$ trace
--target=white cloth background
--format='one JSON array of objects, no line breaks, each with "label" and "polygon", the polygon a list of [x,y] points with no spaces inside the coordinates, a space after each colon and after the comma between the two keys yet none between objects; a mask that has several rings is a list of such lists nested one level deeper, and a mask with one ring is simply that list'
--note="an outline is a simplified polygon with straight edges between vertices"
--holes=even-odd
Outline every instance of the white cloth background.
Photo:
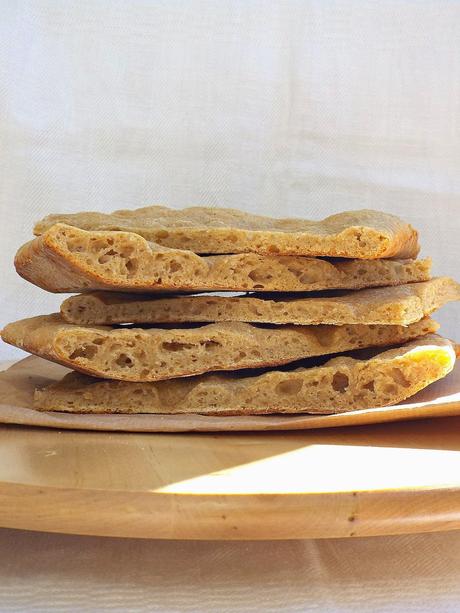
[{"label": "white cloth background", "polygon": [[[48,295],[17,277],[11,265],[16,248],[31,237],[32,222],[50,212],[111,209],[161,203],[179,207],[196,204],[238,207],[248,211],[283,216],[321,217],[345,208],[375,207],[399,214],[420,228],[424,255],[433,255],[436,273],[455,275],[460,224],[460,2],[441,0],[346,1],[318,0],[0,0],[0,28],[1,164],[0,199],[2,230],[0,323],[57,309],[61,297]],[[449,305],[439,315],[445,333],[454,337],[460,320],[459,310]],[[1,346],[0,357],[13,358],[20,352]]]},{"label": "white cloth background", "polygon": [[[1,244],[0,325],[18,318],[56,310],[62,297],[47,294],[16,276],[11,265],[16,248],[31,237],[32,222],[50,212],[126,208],[158,203],[179,207],[195,204],[237,207],[257,213],[318,218],[345,208],[375,207],[399,214],[420,229],[424,255],[433,255],[436,273],[456,275],[460,225],[460,2],[444,0],[218,0],[0,0],[0,200]],[[47,595],[58,594],[54,610],[84,610],[83,593],[87,610],[229,611],[270,610],[381,611],[458,611],[458,540],[441,535],[312,544],[162,544],[5,532],[1,538],[0,607],[1,611],[52,610]],[[460,310],[449,305],[437,316],[446,334],[459,339]],[[1,358],[19,357],[20,351],[1,346]]]},{"label": "white cloth background", "polygon": [[93,613],[97,612],[118,613],[307,613],[458,613],[460,598],[460,532],[368,538],[297,541],[228,542],[158,541],[68,536],[7,530],[0,530],[0,610],[4,613]]}]

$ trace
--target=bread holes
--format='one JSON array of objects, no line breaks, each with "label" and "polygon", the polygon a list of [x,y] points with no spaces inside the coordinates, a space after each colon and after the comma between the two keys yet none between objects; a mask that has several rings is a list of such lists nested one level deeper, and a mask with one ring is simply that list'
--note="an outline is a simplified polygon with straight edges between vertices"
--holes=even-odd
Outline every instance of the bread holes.
[{"label": "bread holes", "polygon": [[65,242],[67,249],[72,253],[78,253],[83,251],[84,247],[79,239],[75,237],[66,237],[64,233],[61,235]]},{"label": "bread holes", "polygon": [[365,246],[366,242],[363,238],[361,232],[357,231],[355,235],[356,240],[359,246]]},{"label": "bread holes", "polygon": [[139,265],[138,259],[132,258],[126,261],[126,269],[128,273],[128,277],[134,276],[137,272]]},{"label": "bread holes", "polygon": [[392,383],[388,383],[383,386],[383,391],[386,393],[391,395],[397,393],[398,389],[398,387],[396,384]]},{"label": "bread holes", "polygon": [[304,285],[313,283],[317,281],[317,279],[313,278],[312,277],[312,276],[306,273],[303,273],[299,278],[300,283],[304,284],[306,284]]},{"label": "bread holes", "polygon": [[218,342],[213,340],[208,340],[201,343],[204,347],[206,351],[211,351],[216,349],[219,347],[221,347],[221,343]]},{"label": "bread holes", "polygon": [[328,347],[334,344],[335,339],[337,333],[336,326],[318,326],[314,331],[316,339],[322,347]]},{"label": "bread holes", "polygon": [[288,379],[277,384],[276,389],[275,387],[275,392],[282,395],[293,395],[298,394],[301,390],[304,382],[300,379],[291,378],[293,379]]},{"label": "bread holes", "polygon": [[332,380],[332,387],[336,392],[344,393],[348,389],[349,385],[349,378],[346,374],[339,371],[334,374]]},{"label": "bread holes", "polygon": [[171,261],[169,264],[169,272],[172,274],[182,270],[182,266],[179,262],[175,260],[171,260]]},{"label": "bread holes", "polygon": [[373,380],[370,381],[362,386],[362,388],[371,392],[375,392],[375,384]]},{"label": "bread holes", "polygon": [[161,345],[162,349],[173,352],[185,350],[190,349],[196,346],[195,344],[191,343],[182,342],[176,341],[171,341],[167,342],[163,342]]},{"label": "bread holes", "polygon": [[126,259],[131,258],[133,254],[137,249],[135,248],[138,247],[134,244],[130,244],[126,245],[121,249],[119,254],[121,258]]},{"label": "bread holes", "polygon": [[298,278],[304,273],[304,270],[295,268],[291,266],[288,266],[287,268],[288,272],[289,272]]},{"label": "bread holes", "polygon": [[69,356],[69,360],[74,360],[79,358],[90,359],[94,358],[99,349],[93,343],[84,343],[75,349]]},{"label": "bread holes", "polygon": [[[270,272],[265,270],[262,268],[258,268],[251,270],[248,274],[248,276],[252,281],[257,282],[263,282],[270,281],[273,277],[273,276]],[[263,285],[260,286],[263,287]]]},{"label": "bread holes", "polygon": [[[92,237],[89,242],[91,242],[89,246],[91,251],[95,253],[102,251],[107,250],[113,246],[113,240],[110,245],[107,238]],[[107,252],[108,255],[118,255],[118,253],[114,251],[112,254],[108,251]]]},{"label": "bread holes", "polygon": [[119,367],[124,368],[132,368],[134,365],[132,358],[125,353],[121,353],[116,359],[115,362]]},{"label": "bread holes", "polygon": [[390,375],[396,384],[403,387],[407,388],[411,385],[410,381],[407,380],[402,371],[398,368],[392,368],[390,372]]},{"label": "bread holes", "polygon": [[[97,259],[100,264],[104,264],[110,261],[114,256],[119,256],[118,252],[112,249],[110,249],[104,253]],[[113,245],[113,240],[112,243]]]},{"label": "bread holes", "polygon": [[254,315],[257,316],[261,316],[263,315],[262,311],[258,308],[256,304],[251,304],[249,308],[250,312]]}]

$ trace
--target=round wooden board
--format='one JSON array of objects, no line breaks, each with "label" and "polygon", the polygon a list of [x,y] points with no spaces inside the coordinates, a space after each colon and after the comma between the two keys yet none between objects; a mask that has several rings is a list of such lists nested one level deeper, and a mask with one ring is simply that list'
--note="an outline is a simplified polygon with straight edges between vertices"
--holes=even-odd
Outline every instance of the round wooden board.
[{"label": "round wooden board", "polygon": [[190,539],[272,539],[332,537],[392,534],[460,528],[460,417],[446,417],[429,420],[329,429],[288,432],[172,434],[92,432],[11,426],[0,426],[0,525],[5,527],[68,533],[153,538]]}]

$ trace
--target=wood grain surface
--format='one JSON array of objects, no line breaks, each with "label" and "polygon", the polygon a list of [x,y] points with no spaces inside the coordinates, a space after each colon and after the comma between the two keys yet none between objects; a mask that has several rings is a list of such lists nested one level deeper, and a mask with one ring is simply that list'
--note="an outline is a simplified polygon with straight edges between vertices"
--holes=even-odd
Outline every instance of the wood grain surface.
[{"label": "wood grain surface", "polygon": [[6,426],[0,428],[0,526],[81,534],[182,539],[274,539],[392,534],[460,528],[460,417],[401,423],[299,432],[241,434],[134,434],[64,431]]},{"label": "wood grain surface", "polygon": [[[186,539],[285,539],[394,534],[460,528],[460,416],[404,422],[285,432],[170,433],[131,433],[85,431],[5,425],[0,427],[0,526],[65,533],[151,538]],[[450,392],[459,377],[458,373],[451,376]],[[22,400],[30,393],[25,385]]]}]

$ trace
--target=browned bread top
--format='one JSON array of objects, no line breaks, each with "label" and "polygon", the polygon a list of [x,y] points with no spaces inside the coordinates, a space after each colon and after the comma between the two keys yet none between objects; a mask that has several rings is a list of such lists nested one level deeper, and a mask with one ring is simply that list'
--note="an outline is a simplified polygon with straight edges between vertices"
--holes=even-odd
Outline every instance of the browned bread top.
[{"label": "browned bread top", "polygon": [[386,286],[426,280],[430,278],[431,260],[399,260],[387,259],[365,260],[330,260],[300,256],[262,255],[251,253],[202,257],[191,251],[167,248],[148,241],[134,232],[84,230],[64,224],[56,224],[32,241],[20,248],[15,259],[16,270],[23,277],[42,288],[55,292],[77,292],[100,289],[114,291],[148,292],[169,291],[305,291]]},{"label": "browned bread top", "polygon": [[134,210],[122,210],[108,214],[92,212],[50,215],[36,224],[34,231],[37,235],[43,234],[58,222],[88,230],[120,230],[134,232],[149,240],[171,248],[192,250],[196,253],[211,254],[245,253],[250,252],[268,255],[295,255],[341,257],[367,259],[396,257],[401,258],[415,258],[419,252],[417,231],[394,215],[374,210],[361,210],[338,213],[317,222],[301,219],[277,219],[226,208],[193,207],[180,210],[159,206],[151,206]]}]

